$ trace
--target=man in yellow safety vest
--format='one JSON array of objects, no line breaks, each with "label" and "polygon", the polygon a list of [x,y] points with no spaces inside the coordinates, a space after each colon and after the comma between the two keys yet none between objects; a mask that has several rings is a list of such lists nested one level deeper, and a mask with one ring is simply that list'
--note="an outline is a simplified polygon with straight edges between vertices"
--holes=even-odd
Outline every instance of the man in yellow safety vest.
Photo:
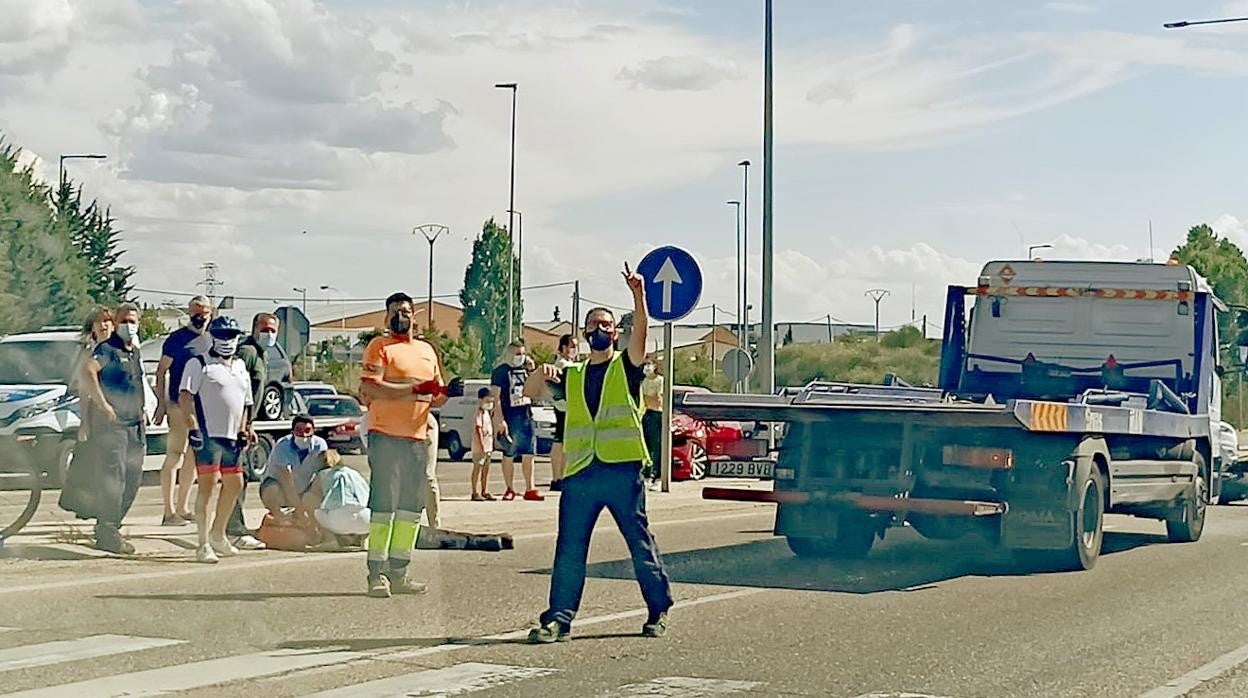
[{"label": "man in yellow safety vest", "polygon": [[591,350],[588,360],[561,369],[545,364],[526,382],[526,393],[539,398],[550,384],[563,389],[567,409],[564,435],[565,471],[559,506],[558,531],[549,605],[528,637],[533,644],[567,640],[583,593],[590,536],[602,509],[609,509],[628,545],[640,587],[649,612],[641,634],[652,638],[665,634],[672,601],[670,583],[648,524],[642,468],[651,459],[642,433],[640,390],[646,358],[647,317],[643,279],[626,266],[623,274],[634,297],[633,325],[627,351],[615,351],[618,332],[613,311],[596,307],[586,315],[584,334]]}]

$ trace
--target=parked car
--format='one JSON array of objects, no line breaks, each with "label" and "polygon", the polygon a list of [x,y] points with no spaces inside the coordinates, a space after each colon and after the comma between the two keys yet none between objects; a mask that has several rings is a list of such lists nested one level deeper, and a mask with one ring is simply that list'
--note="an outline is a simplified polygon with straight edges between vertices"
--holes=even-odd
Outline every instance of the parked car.
[{"label": "parked car", "polygon": [[335,387],[326,383],[314,381],[297,381],[291,384],[292,390],[305,398],[317,397],[318,396],[337,395],[338,393]]},{"label": "parked car", "polygon": [[[737,422],[725,422],[705,421],[675,410],[672,416],[672,479],[677,480],[700,480],[706,477],[710,460],[751,458],[757,455],[758,444],[747,437],[745,427]],[[673,386],[674,398],[685,392],[710,392],[704,388],[693,386],[678,386]]]},{"label": "parked car", "polygon": [[306,399],[307,412],[314,420],[319,417],[349,417],[347,422],[331,429],[321,430],[320,434],[332,447],[342,452],[363,453],[367,450],[363,424],[365,413],[360,404],[352,395],[315,395]]},{"label": "parked car", "polygon": [[[289,416],[291,412],[283,409],[289,399],[289,392],[291,388],[292,364],[284,349],[279,345],[265,349],[267,381],[256,409],[256,420],[261,421],[277,421]],[[145,339],[140,346],[140,351],[145,374],[150,386],[155,387],[155,374],[162,352],[167,335]]]},{"label": "parked car", "polygon": [[1248,453],[1243,452],[1248,446],[1248,439],[1239,439],[1239,434],[1232,425],[1222,421],[1220,425],[1221,469],[1221,492],[1218,503],[1225,504],[1248,498]]},{"label": "parked car", "polygon": [[[450,398],[436,410],[436,416],[439,422],[439,447],[447,451],[448,457],[452,460],[465,460],[471,448],[473,429],[473,419],[478,403],[477,393],[480,388],[489,386],[489,381],[472,379],[465,381],[464,395]],[[533,414],[538,454],[548,454],[553,444],[554,422],[554,411],[552,406],[543,402],[533,404]]]}]

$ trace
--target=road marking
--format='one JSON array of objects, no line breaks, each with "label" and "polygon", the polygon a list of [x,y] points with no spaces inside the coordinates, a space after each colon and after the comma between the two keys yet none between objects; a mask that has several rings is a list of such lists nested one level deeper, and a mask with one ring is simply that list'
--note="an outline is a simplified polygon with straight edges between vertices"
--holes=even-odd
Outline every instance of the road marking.
[{"label": "road marking", "polygon": [[[340,669],[358,663],[402,660],[467,649],[495,642],[527,638],[529,628],[501,634],[443,644],[426,648],[385,652],[361,652],[332,647],[309,650],[277,650],[244,655],[236,655],[93,679],[10,694],[15,698],[56,698],[64,696],[88,696],[103,698],[142,696],[153,696],[208,687],[238,681],[257,679],[304,670],[323,668]],[[674,610],[750,596],[766,590],[761,588],[750,588],[690,599],[673,604]],[[644,617],[649,613],[645,608],[576,620],[576,627],[589,626],[632,618]]]},{"label": "road marking", "polygon": [[363,653],[331,649],[318,650],[280,650],[244,655],[237,655],[94,679],[9,694],[15,698],[54,698],[68,696],[89,696],[103,698],[161,695],[322,666],[340,663],[367,656]]},{"label": "road marking", "polygon": [[[375,658],[387,661],[401,661],[441,653],[461,650],[480,645],[503,641],[510,641],[527,638],[530,628],[518,630],[474,639],[448,643],[426,648],[403,650],[383,654]],[[762,592],[763,588],[752,588],[717,594],[676,602],[673,606],[673,610],[693,607],[705,604],[745,597]],[[575,629],[590,626],[634,618],[642,618],[648,616],[648,609],[635,609],[631,610],[580,619],[574,622],[573,640],[575,637]]]},{"label": "road marking", "polygon": [[706,698],[751,690],[763,685],[757,682],[685,677],[660,677],[644,683],[630,684],[601,695],[604,696],[639,697],[670,698]]},{"label": "road marking", "polygon": [[[106,584],[170,578],[189,575],[226,573],[233,574],[241,571],[288,564],[346,558],[357,560],[356,554],[332,553],[292,553],[287,556],[250,561],[244,560],[217,565],[195,565],[185,569],[162,570],[149,572],[138,572],[24,585],[0,587],[0,596],[18,593],[26,593],[75,588]],[[721,515],[662,521],[651,521],[651,527],[701,523],[744,518],[766,514],[774,515],[773,511],[760,509],[755,511]],[[555,537],[556,531],[516,535],[513,540],[531,540]],[[613,524],[609,521],[605,521],[599,526],[605,529]]]},{"label": "road marking", "polygon": [[516,681],[559,673],[556,669],[515,666],[481,663],[462,663],[447,668],[428,670],[316,693],[307,698],[404,698],[410,696],[456,696],[499,687]]},{"label": "road marking", "polygon": [[858,696],[854,698],[949,698],[946,696],[938,696],[933,694],[906,692],[872,692]]},{"label": "road marking", "polygon": [[180,640],[104,634],[63,641],[56,641],[16,647],[0,650],[0,671],[6,671],[51,665],[71,661],[88,659],[180,644],[186,641]]},{"label": "road marking", "polygon": [[1179,698],[1186,695],[1203,683],[1211,680],[1231,670],[1248,661],[1248,645],[1244,645],[1217,658],[1207,664],[1177,678],[1160,687],[1151,690],[1143,694],[1138,698]]}]

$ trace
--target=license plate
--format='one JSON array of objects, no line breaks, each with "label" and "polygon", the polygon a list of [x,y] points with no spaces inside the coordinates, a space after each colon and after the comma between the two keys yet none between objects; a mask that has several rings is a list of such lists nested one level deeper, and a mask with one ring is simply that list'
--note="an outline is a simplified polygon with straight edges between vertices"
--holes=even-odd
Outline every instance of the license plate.
[{"label": "license plate", "polygon": [[775,462],[767,460],[751,461],[745,461],[723,460],[724,461],[709,461],[708,466],[708,475],[712,477],[774,478]]}]

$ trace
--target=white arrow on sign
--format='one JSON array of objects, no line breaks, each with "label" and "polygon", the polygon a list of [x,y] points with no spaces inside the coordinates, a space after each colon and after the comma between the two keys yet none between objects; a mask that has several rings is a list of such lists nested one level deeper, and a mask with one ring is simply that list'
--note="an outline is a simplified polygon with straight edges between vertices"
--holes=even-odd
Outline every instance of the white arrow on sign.
[{"label": "white arrow on sign", "polygon": [[655,277],[655,281],[662,285],[662,310],[665,314],[671,312],[672,298],[672,285],[683,283],[683,281],[672,261],[672,257],[667,257],[664,261]]}]

